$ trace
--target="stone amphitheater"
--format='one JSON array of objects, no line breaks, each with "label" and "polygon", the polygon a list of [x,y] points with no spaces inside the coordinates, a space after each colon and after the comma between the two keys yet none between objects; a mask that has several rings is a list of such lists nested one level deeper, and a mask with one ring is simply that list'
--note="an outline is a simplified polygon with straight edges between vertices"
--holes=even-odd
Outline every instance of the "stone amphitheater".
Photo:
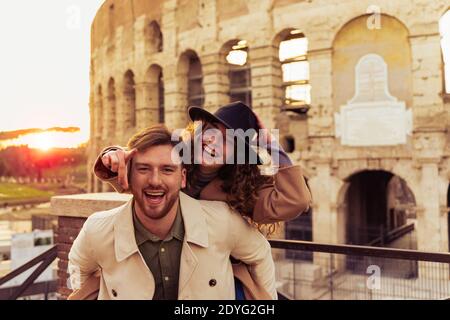
[{"label": "stone amphitheater", "polygon": [[380,231],[406,230],[404,226],[413,225],[414,241],[406,244],[398,237],[391,246],[431,251],[449,252],[449,203],[450,159],[449,137],[450,83],[446,89],[445,69],[450,70],[450,60],[441,43],[450,43],[449,4],[447,0],[338,0],[106,0],[96,15],[91,32],[91,93],[90,98],[91,136],[88,150],[89,190],[93,192],[109,191],[108,187],[94,178],[90,169],[99,151],[107,145],[125,145],[129,137],[139,129],[160,122],[172,128],[183,128],[187,123],[187,106],[196,105],[211,111],[233,100],[248,102],[269,128],[279,128],[282,144],[295,162],[301,164],[315,201],[309,213],[286,225],[286,237],[330,243],[368,244],[375,240]]}]

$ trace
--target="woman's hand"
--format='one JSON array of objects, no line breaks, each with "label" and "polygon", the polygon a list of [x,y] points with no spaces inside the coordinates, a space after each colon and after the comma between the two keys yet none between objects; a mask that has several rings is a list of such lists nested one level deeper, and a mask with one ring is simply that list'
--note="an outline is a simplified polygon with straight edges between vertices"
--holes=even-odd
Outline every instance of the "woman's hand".
[{"label": "woman's hand", "polygon": [[102,161],[103,165],[113,172],[118,174],[118,181],[121,186],[124,190],[128,190],[128,170],[127,166],[132,157],[134,156],[138,149],[133,149],[129,151],[122,150],[121,148],[117,150],[112,150],[108,152],[102,156]]}]

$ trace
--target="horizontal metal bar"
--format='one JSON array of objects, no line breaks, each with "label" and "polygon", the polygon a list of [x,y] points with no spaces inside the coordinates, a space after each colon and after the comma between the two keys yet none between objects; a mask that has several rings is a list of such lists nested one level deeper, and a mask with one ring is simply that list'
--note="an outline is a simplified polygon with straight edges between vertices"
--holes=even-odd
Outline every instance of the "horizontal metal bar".
[{"label": "horizontal metal bar", "polygon": [[51,258],[53,261],[57,256],[57,246],[53,246],[53,247],[36,257],[26,263],[18,268],[14,270],[0,279],[0,285],[1,285],[16,277],[18,275],[29,269],[38,263],[47,259],[47,258]]},{"label": "horizontal metal bar", "polygon": [[446,263],[450,263],[450,253],[427,252],[414,250],[387,248],[350,245],[334,244],[328,244],[305,241],[291,240],[272,239],[268,240],[273,248],[297,251],[307,251],[348,255],[361,256],[367,256],[383,258],[398,259],[420,261],[424,261]]},{"label": "horizontal metal bar", "polygon": [[[51,293],[56,292],[58,283],[58,280],[50,280],[52,281],[34,283],[27,288],[19,297],[34,295],[41,294],[45,294],[47,289],[49,291],[46,293]],[[19,288],[19,285],[14,287],[0,288],[0,300],[6,300],[11,296],[13,292]]]},{"label": "horizontal metal bar", "polygon": [[51,264],[56,258],[57,257],[56,253],[53,255],[48,255],[41,263],[23,283],[15,290],[9,298],[9,300],[15,300],[20,297],[24,295],[23,294],[34,282]]}]

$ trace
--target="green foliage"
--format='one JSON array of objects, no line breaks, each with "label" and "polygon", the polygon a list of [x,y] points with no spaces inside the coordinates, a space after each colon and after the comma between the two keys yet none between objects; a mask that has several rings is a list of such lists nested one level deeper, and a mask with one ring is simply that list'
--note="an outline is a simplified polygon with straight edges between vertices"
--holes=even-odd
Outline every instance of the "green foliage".
[{"label": "green foliage", "polygon": [[9,183],[0,183],[0,201],[2,202],[11,200],[15,200],[31,198],[47,198],[51,197],[54,193],[50,191],[45,191],[37,189],[32,187],[19,184]]}]

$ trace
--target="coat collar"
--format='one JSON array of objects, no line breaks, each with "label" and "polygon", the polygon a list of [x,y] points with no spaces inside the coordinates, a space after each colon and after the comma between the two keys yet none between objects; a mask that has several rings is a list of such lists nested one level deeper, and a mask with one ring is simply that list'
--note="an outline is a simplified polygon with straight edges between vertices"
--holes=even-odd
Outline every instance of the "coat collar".
[{"label": "coat collar", "polygon": [[[180,191],[180,200],[181,210],[183,218],[185,230],[185,237],[186,241],[203,247],[208,247],[208,232],[207,225],[203,209],[198,200],[192,198]],[[119,262],[124,260],[133,254],[139,251],[135,236],[132,210],[133,198],[120,208],[118,213],[114,222],[114,244],[116,259]]]}]

